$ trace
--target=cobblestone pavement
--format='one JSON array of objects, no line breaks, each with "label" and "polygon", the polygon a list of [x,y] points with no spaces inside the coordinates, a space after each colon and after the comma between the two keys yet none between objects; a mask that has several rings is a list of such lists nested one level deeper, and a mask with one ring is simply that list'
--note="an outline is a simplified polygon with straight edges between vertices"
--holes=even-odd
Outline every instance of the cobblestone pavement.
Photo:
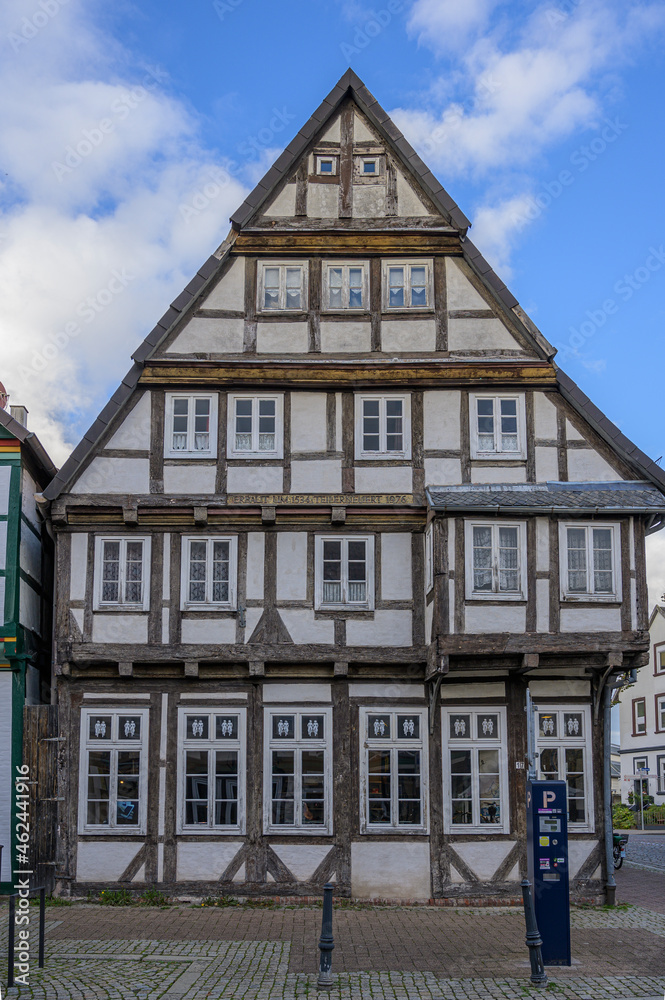
[{"label": "cobblestone pavement", "polygon": [[[334,910],[335,948],[333,963],[336,985],[331,993],[317,993],[315,972],[321,911],[312,907],[228,907],[223,909],[180,906],[153,910],[78,905],[47,910],[46,969],[40,972],[33,957],[29,986],[2,992],[3,996],[44,1000],[201,1000],[303,1000],[326,996],[359,1000],[527,1000],[543,995],[530,987],[523,914],[517,909],[367,908]],[[596,1000],[663,997],[665,989],[665,916],[639,907],[609,910],[579,908],[572,912],[573,967],[547,970],[559,1000]],[[6,948],[6,910],[0,920],[0,947]],[[0,982],[6,982],[6,965],[0,964]],[[36,912],[31,930],[37,930]]]},{"label": "cobblestone pavement", "polygon": [[633,834],[629,831],[629,839],[626,850],[626,858],[623,866],[642,868],[665,873],[665,835]]}]

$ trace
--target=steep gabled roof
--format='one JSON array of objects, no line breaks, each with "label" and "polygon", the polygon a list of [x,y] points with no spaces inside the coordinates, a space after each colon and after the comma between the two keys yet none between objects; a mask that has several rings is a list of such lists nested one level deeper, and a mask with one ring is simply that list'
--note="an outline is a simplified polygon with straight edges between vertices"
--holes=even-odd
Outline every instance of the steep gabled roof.
[{"label": "steep gabled roof", "polygon": [[650,630],[657,615],[659,615],[665,618],[665,608],[660,605],[655,605],[651,613],[649,620],[649,628]]},{"label": "steep gabled roof", "polygon": [[0,423],[10,434],[14,436],[29,453],[42,476],[44,482],[50,481],[57,474],[57,468],[52,461],[37,436],[14,418],[6,410],[0,409]]},{"label": "steep gabled roof", "polygon": [[[504,310],[509,311],[521,324],[545,358],[551,360],[557,352],[520,307],[517,300],[466,235],[470,222],[352,69],[348,69],[321,104],[231,218],[232,231],[216,252],[208,258],[132,356],[134,364],[98,417],[44,492],[45,499],[56,499],[80,469],[106,430],[124,408],[139,382],[144,364],[204,295],[228,257],[238,232],[249,225],[285,178],[293,172],[299,159],[337,111],[342,102],[349,96],[367,117],[396,158],[428,196],[444,218],[458,231],[464,259]],[[598,432],[641,478],[648,480],[665,493],[665,473],[619,430],[555,364],[560,391],[576,411]]]}]

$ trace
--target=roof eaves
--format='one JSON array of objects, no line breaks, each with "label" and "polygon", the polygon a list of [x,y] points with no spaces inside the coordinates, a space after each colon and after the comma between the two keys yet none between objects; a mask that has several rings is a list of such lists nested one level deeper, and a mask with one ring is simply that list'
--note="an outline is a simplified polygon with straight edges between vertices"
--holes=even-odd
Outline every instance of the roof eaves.
[{"label": "roof eaves", "polygon": [[29,430],[17,420],[7,410],[0,410],[0,423],[31,453],[33,458],[44,474],[45,480],[54,477],[58,470],[35,433]]}]

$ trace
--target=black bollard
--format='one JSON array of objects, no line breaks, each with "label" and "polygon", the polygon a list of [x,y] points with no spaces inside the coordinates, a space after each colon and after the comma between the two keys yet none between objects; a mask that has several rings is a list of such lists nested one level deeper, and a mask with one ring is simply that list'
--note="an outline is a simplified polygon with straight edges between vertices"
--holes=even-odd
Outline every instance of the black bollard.
[{"label": "black bollard", "polygon": [[332,952],[334,947],[332,921],[333,913],[333,886],[329,883],[324,886],[324,892],[321,935],[319,940],[320,960],[319,965],[318,988],[330,989],[333,985],[332,972]]},{"label": "black bollard", "polygon": [[544,968],[541,950],[542,942],[538,929],[535,913],[534,903],[531,892],[531,883],[525,878],[521,883],[524,906],[526,927],[526,943],[529,948],[531,968],[531,974],[530,979],[531,983],[537,986],[545,986],[547,982],[547,975]]}]

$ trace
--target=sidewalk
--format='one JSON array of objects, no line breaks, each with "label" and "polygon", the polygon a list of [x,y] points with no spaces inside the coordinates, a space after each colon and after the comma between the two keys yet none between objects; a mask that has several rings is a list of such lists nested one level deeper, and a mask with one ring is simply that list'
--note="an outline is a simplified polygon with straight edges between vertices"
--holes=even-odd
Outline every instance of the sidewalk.
[{"label": "sidewalk", "polygon": [[[316,997],[317,944],[322,911],[313,907],[226,907],[114,908],[78,904],[47,909],[46,969],[41,973],[33,961],[29,987],[2,993],[3,997],[114,1000],[204,1000],[298,1000]],[[360,908],[335,908],[333,970],[338,984],[329,996],[368,1000],[485,1000],[496,997],[517,1000],[544,995],[530,986],[523,913],[516,909]],[[662,997],[665,990],[665,915],[636,907],[616,910],[577,909],[572,912],[573,967],[547,970],[560,1000],[596,1000]],[[0,922],[5,950],[7,914],[4,910]],[[37,913],[30,928],[37,933]],[[6,965],[0,965],[4,987]]]}]

